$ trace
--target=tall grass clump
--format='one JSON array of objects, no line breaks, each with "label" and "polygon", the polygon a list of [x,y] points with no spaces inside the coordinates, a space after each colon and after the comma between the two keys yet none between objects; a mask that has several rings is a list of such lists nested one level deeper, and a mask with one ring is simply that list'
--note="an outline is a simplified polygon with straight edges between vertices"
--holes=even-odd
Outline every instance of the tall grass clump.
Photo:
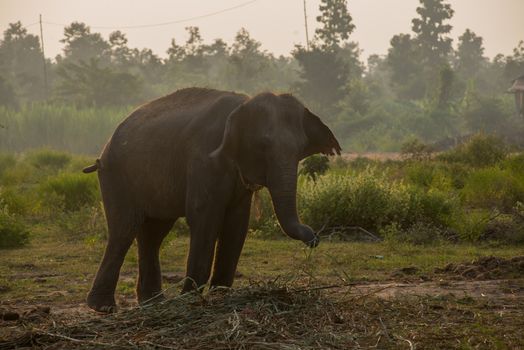
[{"label": "tall grass clump", "polygon": [[92,176],[87,176],[83,174],[63,173],[58,175],[50,177],[43,181],[39,186],[39,192],[42,203],[45,207],[52,208],[59,208],[68,211],[73,211],[78,210],[84,206],[93,206],[99,200],[98,195],[98,183],[96,177]]}]

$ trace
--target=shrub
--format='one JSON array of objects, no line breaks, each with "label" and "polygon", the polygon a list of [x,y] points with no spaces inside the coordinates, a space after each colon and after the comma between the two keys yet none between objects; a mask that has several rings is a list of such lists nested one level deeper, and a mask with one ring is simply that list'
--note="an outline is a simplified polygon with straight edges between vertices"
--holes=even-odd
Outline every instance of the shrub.
[{"label": "shrub", "polygon": [[433,164],[426,162],[414,162],[412,163],[408,163],[404,168],[405,177],[409,182],[418,186],[425,187],[430,187],[434,180],[435,176],[435,168]]},{"label": "shrub", "polygon": [[98,201],[98,184],[95,177],[82,174],[63,173],[49,178],[40,184],[39,191],[43,204],[53,208],[60,207],[67,211],[72,211],[77,210],[86,205],[92,206]]},{"label": "shrub", "polygon": [[493,241],[514,244],[520,244],[524,243],[524,223],[521,217],[513,215],[501,215],[495,217],[487,222],[484,232],[483,231],[479,240],[486,241]]},{"label": "shrub", "polygon": [[329,160],[327,156],[316,154],[318,155],[313,155],[305,159],[302,163],[302,168],[300,169],[300,173],[309,177],[314,180],[316,180],[317,176],[324,174],[329,168]]},{"label": "shrub", "polygon": [[0,207],[5,207],[9,212],[13,214],[20,215],[27,214],[30,210],[32,202],[28,196],[18,190],[14,187],[0,187]]},{"label": "shrub", "polygon": [[414,139],[403,143],[401,147],[401,153],[404,158],[409,160],[420,161],[428,160],[431,158],[433,151],[432,147],[423,143],[417,139]]},{"label": "shrub", "polygon": [[403,228],[409,227],[419,220],[434,225],[444,225],[449,222],[454,208],[453,198],[438,191],[426,191],[412,187],[398,181],[390,181],[382,174],[378,174],[371,169],[368,170],[357,174],[326,175],[322,177],[315,183],[311,181],[306,182],[300,190],[300,209],[303,220],[318,230],[322,227],[351,226],[359,226],[368,230],[377,231],[386,226],[396,222]]},{"label": "shrub", "polygon": [[524,201],[524,182],[520,180],[510,172],[496,167],[479,169],[471,173],[465,184],[464,188],[461,191],[461,196],[467,205],[474,208],[497,209],[507,212],[513,208],[517,201]]},{"label": "shrub", "polygon": [[504,160],[509,155],[509,148],[502,140],[494,136],[487,135],[480,133],[470,138],[469,141],[461,145],[450,151],[442,153],[438,158],[445,161],[452,162],[463,162],[476,167],[492,166]]},{"label": "shrub", "polygon": [[28,153],[25,158],[30,164],[39,169],[45,169],[58,170],[64,168],[72,159],[71,155],[67,153],[49,149],[42,149]]},{"label": "shrub", "polygon": [[13,248],[19,247],[24,245],[29,242],[29,233],[25,226],[21,221],[11,214],[4,208],[0,210],[0,249]]},{"label": "shrub", "polygon": [[479,241],[482,236],[485,232],[488,225],[493,215],[490,211],[482,210],[470,210],[459,213],[456,214],[452,226],[457,232],[461,240],[470,241]]}]

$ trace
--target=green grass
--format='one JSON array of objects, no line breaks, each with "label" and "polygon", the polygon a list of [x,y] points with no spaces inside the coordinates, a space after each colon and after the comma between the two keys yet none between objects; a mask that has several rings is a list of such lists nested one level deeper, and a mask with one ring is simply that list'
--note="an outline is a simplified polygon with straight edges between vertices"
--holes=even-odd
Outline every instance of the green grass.
[{"label": "green grass", "polygon": [[[485,246],[466,244],[453,245],[449,244],[437,245],[428,248],[406,244],[331,242],[322,242],[320,246],[314,250],[307,249],[302,243],[285,238],[268,240],[248,238],[241,256],[238,269],[243,277],[236,280],[236,286],[241,286],[250,280],[267,280],[281,277],[312,274],[317,279],[326,283],[340,281],[349,277],[351,281],[383,281],[392,279],[392,273],[403,267],[416,266],[422,274],[431,274],[435,268],[444,266],[448,263],[468,261],[479,257],[493,255],[501,257],[509,257],[524,255],[524,246]],[[22,248],[2,251],[0,258],[0,284],[9,289],[1,294],[3,300],[29,300],[33,302],[62,302],[81,303],[89,288],[103,253],[104,241],[98,241],[87,244],[82,240],[63,241],[61,235],[41,227],[35,231],[31,245]],[[188,237],[176,237],[163,246],[161,253],[162,271],[184,276],[186,259],[189,243]],[[134,294],[134,286],[137,270],[137,255],[136,246],[132,245],[123,265],[118,292],[129,297]]]}]

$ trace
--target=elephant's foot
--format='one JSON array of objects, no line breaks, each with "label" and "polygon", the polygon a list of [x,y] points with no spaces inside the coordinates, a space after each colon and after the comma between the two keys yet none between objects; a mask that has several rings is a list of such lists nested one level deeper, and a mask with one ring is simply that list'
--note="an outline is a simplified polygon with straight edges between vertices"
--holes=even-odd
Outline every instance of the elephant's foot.
[{"label": "elephant's foot", "polygon": [[107,313],[107,314],[116,312],[117,308],[116,303],[114,298],[114,294],[97,294],[90,292],[87,298],[87,305],[95,311],[102,313]]},{"label": "elephant's foot", "polygon": [[166,299],[162,292],[161,291],[158,291],[154,292],[138,292],[137,295],[137,299],[139,304],[142,305],[147,305],[152,304],[163,301]]}]

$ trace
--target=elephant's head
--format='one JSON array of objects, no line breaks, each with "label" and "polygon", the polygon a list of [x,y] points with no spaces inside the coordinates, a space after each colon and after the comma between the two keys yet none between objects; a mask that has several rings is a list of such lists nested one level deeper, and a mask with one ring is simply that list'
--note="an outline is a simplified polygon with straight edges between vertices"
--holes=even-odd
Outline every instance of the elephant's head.
[{"label": "elephant's head", "polygon": [[228,117],[221,145],[211,155],[212,157],[225,156],[232,160],[237,166],[244,183],[250,185],[259,185],[267,187],[271,195],[275,212],[282,229],[289,237],[302,241],[311,246],[317,246],[318,239],[310,227],[300,223],[297,212],[296,203],[297,171],[299,161],[312,154],[321,153],[329,155],[340,154],[341,147],[330,129],[315,115],[306,108],[295,98],[289,94],[279,95],[264,93],[251,98],[233,111]]}]

